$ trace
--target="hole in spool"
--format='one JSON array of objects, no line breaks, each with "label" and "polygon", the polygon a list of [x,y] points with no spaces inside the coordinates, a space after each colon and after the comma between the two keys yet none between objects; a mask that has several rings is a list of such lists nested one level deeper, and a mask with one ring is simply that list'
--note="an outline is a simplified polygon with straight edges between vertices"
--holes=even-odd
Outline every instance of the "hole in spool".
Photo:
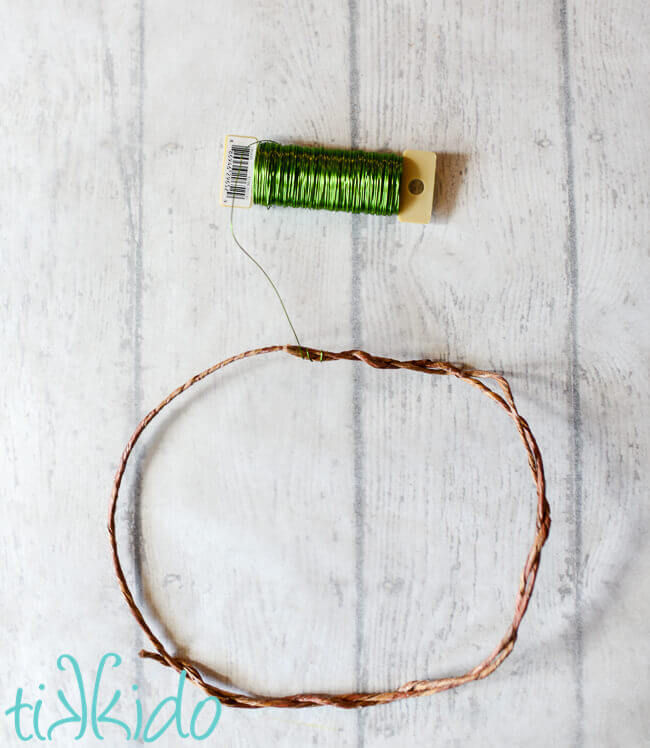
[{"label": "hole in spool", "polygon": [[424,190],[424,184],[422,180],[418,178],[414,178],[409,182],[408,187],[409,192],[413,195],[417,195],[421,194]]}]

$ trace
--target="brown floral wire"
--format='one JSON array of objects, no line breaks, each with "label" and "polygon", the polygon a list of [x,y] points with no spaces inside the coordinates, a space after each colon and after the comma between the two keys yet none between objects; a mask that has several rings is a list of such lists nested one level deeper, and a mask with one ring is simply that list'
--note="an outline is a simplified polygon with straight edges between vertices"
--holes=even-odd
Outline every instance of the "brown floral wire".
[{"label": "brown floral wire", "polygon": [[[171,393],[141,420],[123,451],[113,483],[108,525],[114,566],[120,588],[133,616],[150,641],[155,651],[141,651],[139,656],[155,660],[179,673],[185,670],[188,678],[210,696],[216,696],[223,705],[242,708],[280,707],[297,708],[329,705],[342,708],[365,707],[448,690],[489,676],[510,654],[516,642],[518,630],[531,598],[539,566],[542,548],[548,537],[551,522],[549,505],[546,499],[544,473],[540,451],[528,423],[518,412],[507,380],[495,372],[470,369],[439,361],[426,360],[400,360],[372,355],[360,350],[333,352],[290,345],[277,345],[247,351],[223,360],[191,378]],[[364,363],[379,370],[404,369],[417,372],[455,377],[475,387],[506,411],[513,421],[526,450],[537,493],[536,532],[523,569],[515,601],[514,617],[505,634],[489,656],[468,672],[454,677],[410,681],[391,691],[340,694],[304,693],[275,697],[253,695],[225,690],[205,681],[196,666],[168,652],[147,623],[128,586],[118,554],[115,525],[115,514],[121,482],[132,450],[146,427],[175,398],[205,378],[232,363],[247,358],[280,351],[317,363],[342,360]],[[484,381],[491,382],[498,386],[500,392],[491,389]]]}]

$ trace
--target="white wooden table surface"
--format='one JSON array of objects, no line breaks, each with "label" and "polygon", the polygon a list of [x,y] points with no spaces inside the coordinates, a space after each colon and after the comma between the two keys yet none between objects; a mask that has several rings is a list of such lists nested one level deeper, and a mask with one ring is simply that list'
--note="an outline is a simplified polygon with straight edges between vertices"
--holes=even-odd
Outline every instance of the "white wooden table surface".
[{"label": "white wooden table surface", "polygon": [[[648,5],[641,0],[478,3],[368,0],[221,2],[2,2],[1,337],[1,483],[0,694],[3,714],[21,686],[34,702],[45,683],[44,713],[56,713],[57,655],[71,652],[90,679],[103,653],[119,652],[124,662],[110,677],[125,693],[136,682],[147,709],[176,690],[176,674],[136,655],[145,642],[116,588],[105,524],[110,485],[121,449],[140,416],[190,374],[244,349],[291,339],[270,287],[233,245],[217,193],[224,133],[235,132],[279,140],[378,149],[430,148],[440,154],[434,218],[426,227],[401,225],[393,218],[262,208],[236,213],[238,235],[278,282],[304,343],[333,350],[357,346],[384,355],[441,358],[505,372],[543,450],[553,524],[532,603],[513,654],[491,678],[452,692],[365,710],[226,710],[208,744],[230,746],[650,746],[648,428],[649,55],[647,49]],[[511,620],[518,578],[533,531],[535,495],[523,451],[509,420],[484,398],[458,383],[406,373],[378,373],[345,363],[316,367],[279,355],[238,364],[184,399],[145,439],[129,478],[119,527],[130,579],[164,641],[242,688],[264,694],[392,688],[410,679],[457,674],[489,654]],[[0,725],[2,745],[21,744],[4,713]],[[189,744],[169,731],[158,745]],[[185,694],[188,709],[203,696],[191,686]],[[58,745],[73,745],[72,732],[61,732]],[[122,745],[124,734],[114,731],[107,744]],[[116,713],[133,714],[129,699]]]}]

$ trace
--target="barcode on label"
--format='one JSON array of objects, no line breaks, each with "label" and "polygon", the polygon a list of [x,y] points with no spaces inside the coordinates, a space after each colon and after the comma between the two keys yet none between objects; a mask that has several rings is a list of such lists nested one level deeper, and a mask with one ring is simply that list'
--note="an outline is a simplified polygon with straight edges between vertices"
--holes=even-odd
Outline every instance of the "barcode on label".
[{"label": "barcode on label", "polygon": [[221,196],[221,205],[228,207],[232,206],[239,207],[250,207],[252,200],[252,181],[256,139],[252,137],[236,136],[228,135],[225,144]]}]

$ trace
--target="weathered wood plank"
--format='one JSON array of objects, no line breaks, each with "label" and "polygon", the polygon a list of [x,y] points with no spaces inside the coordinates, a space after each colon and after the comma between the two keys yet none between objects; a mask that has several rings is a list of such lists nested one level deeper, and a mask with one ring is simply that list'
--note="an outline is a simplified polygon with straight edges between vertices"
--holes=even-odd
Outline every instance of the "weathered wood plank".
[{"label": "weathered wood plank", "polygon": [[127,689],[137,675],[133,657],[134,631],[118,598],[109,557],[105,522],[110,481],[125,436],[133,421],[132,271],[135,224],[134,211],[135,175],[132,142],[137,119],[137,77],[138,17],[129,3],[113,3],[113,11],[99,14],[93,4],[56,2],[47,4],[5,4],[1,12],[4,63],[2,89],[3,177],[0,183],[1,229],[0,338],[2,342],[0,469],[3,479],[0,539],[2,564],[0,648],[6,661],[0,671],[3,718],[0,722],[0,741],[4,746],[20,744],[12,723],[4,714],[21,686],[28,702],[45,696],[41,717],[46,726],[62,714],[56,703],[56,689],[65,686],[70,695],[70,675],[56,670],[57,657],[66,652],[76,657],[89,682],[103,653],[114,650],[126,657],[119,674]]},{"label": "weathered wood plank", "polygon": [[[571,741],[575,726],[574,669],[570,623],[573,606],[566,560],[573,537],[568,451],[571,436],[567,354],[569,295],[567,289],[567,216],[558,23],[552,6],[504,2],[487,7],[474,4],[361,3],[359,13],[359,138],[365,147],[430,148],[441,152],[441,198],[432,223],[423,229],[362,218],[360,288],[361,342],[368,348],[403,355],[439,357],[506,372],[543,449],[555,522],[534,599],[514,654],[492,678],[455,692],[364,713],[360,726],[361,742],[370,746],[470,742],[480,733],[492,745],[547,745],[547,733],[538,729],[543,721],[564,744]],[[460,673],[474,666],[494,648],[511,619],[518,580],[533,532],[535,493],[519,441],[508,420],[475,394],[447,381],[426,381],[408,374],[386,377],[367,374],[362,381],[363,468],[359,474],[364,502],[362,591],[363,597],[362,687],[388,688],[410,679]]]},{"label": "weathered wood plank", "polygon": [[[190,655],[243,688],[267,694],[354,689],[355,602],[350,370],[342,365],[318,371],[299,361],[277,357],[239,364],[192,398],[152,438],[157,447],[148,458],[142,498],[145,584],[154,607],[179,646]],[[345,144],[350,140],[347,71],[346,5],[304,6],[215,5],[207,3],[146,9],[145,185],[144,204],[143,393],[150,404],[188,375],[234,352],[271,343],[293,342],[277,300],[262,275],[235,247],[229,229],[230,211],[217,206],[223,139],[226,133],[250,134],[260,138]],[[303,341],[337,347],[349,345],[350,217],[317,212],[254,208],[234,215],[238,237],[275,279]],[[296,744],[343,745],[355,740],[356,723],[351,714],[335,710],[257,714],[228,709],[219,728],[220,739],[229,745]],[[167,679],[155,663],[146,668],[155,691],[163,694]]]},{"label": "weathered wood plank", "polygon": [[568,84],[572,99],[571,140],[574,176],[575,226],[574,263],[575,389],[578,407],[574,450],[578,530],[576,537],[578,595],[576,601],[576,621],[582,637],[577,655],[580,679],[581,721],[579,739],[586,745],[640,745],[650,743],[646,704],[649,690],[648,604],[650,587],[646,572],[650,558],[646,535],[650,516],[647,507],[648,437],[648,253],[650,181],[648,119],[650,112],[649,58],[640,29],[647,28],[650,17],[646,3],[606,3],[594,9],[579,1],[570,4],[567,25],[569,43]]}]

